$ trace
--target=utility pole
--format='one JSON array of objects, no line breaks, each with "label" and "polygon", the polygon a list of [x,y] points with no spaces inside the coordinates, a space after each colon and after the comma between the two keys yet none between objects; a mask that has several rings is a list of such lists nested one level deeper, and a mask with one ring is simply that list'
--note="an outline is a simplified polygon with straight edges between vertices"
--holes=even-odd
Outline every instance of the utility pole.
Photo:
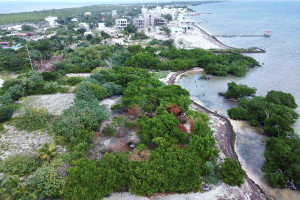
[{"label": "utility pole", "polygon": [[31,69],[33,72],[33,66],[32,62],[28,48],[27,44],[25,45],[26,47],[26,51],[27,49],[28,57],[31,65]]}]

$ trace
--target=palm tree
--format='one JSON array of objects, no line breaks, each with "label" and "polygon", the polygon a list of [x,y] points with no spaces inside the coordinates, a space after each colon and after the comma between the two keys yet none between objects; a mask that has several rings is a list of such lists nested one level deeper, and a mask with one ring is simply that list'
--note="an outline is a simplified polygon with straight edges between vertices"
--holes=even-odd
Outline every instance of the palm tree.
[{"label": "palm tree", "polygon": [[57,155],[57,146],[53,143],[46,143],[42,146],[43,147],[39,149],[39,155],[38,155],[40,159],[45,160],[47,160],[49,164],[51,162],[49,161]]},{"label": "palm tree", "polygon": [[35,195],[35,194],[29,192],[27,189],[26,185],[23,184],[18,176],[11,176],[7,178],[1,183],[0,190],[0,197],[1,199],[10,200],[36,200],[37,198]]}]

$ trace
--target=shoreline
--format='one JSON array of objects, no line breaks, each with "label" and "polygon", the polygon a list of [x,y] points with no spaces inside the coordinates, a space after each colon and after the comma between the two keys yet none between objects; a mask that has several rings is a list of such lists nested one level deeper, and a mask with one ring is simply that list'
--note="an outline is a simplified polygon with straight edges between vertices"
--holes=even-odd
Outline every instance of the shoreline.
[{"label": "shoreline", "polygon": [[[232,124],[228,118],[209,109],[200,104],[195,100],[191,99],[192,105],[190,106],[207,114],[211,120],[215,122],[219,122],[220,126],[216,125],[217,130],[214,130],[214,136],[222,153],[223,153],[225,157],[230,157],[235,158],[239,163],[241,167],[242,165],[235,149],[236,134],[234,131]],[[241,190],[249,195],[250,199],[272,199],[258,184],[248,177],[248,174],[246,174],[245,181],[242,187]],[[182,75],[188,72],[197,71],[201,68],[193,68],[195,69],[183,70],[179,71],[171,75],[166,82],[167,85],[177,84],[179,80]],[[244,185],[247,185],[248,189],[243,188]]]},{"label": "shoreline", "polygon": [[[188,17],[188,18],[192,23],[192,24],[195,28],[195,29],[199,30],[200,34],[206,37],[205,39],[212,44],[218,47],[217,49],[211,48],[209,49],[214,53],[235,53],[233,52],[240,53],[265,53],[267,52],[263,49],[258,47],[250,47],[246,49],[242,48],[238,48],[227,45],[222,42],[203,28],[201,27],[199,23],[194,21],[191,17]],[[199,48],[204,48],[202,47],[201,47]]]}]

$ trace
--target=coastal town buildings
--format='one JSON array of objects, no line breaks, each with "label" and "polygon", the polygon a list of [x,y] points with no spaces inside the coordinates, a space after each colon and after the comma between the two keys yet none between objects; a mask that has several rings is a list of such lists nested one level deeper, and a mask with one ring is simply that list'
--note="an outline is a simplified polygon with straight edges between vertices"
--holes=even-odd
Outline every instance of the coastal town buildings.
[{"label": "coastal town buildings", "polygon": [[4,49],[9,48],[8,44],[9,46],[9,42],[0,42],[0,47],[2,47]]},{"label": "coastal town buildings", "polygon": [[133,21],[134,26],[138,29],[144,29],[145,27],[145,19],[141,16],[137,17],[139,18],[134,18]]},{"label": "coastal town buildings", "polygon": [[104,30],[105,28],[105,23],[98,23],[97,31],[98,30]]},{"label": "coastal town buildings", "polygon": [[22,29],[22,25],[13,25],[15,26],[10,26],[2,29],[4,30],[13,31],[13,30],[17,31],[21,31]]},{"label": "coastal town buildings", "polygon": [[46,17],[45,20],[49,25],[51,27],[56,27],[58,25],[57,20],[59,18],[52,16],[48,16],[50,17]]},{"label": "coastal town buildings", "polygon": [[95,35],[96,34],[91,31],[87,31],[85,32],[84,33],[84,37],[88,37],[86,36],[91,35],[93,38]]},{"label": "coastal town buildings", "polygon": [[88,24],[86,23],[80,23],[79,22],[78,27],[88,29],[90,28]]},{"label": "coastal town buildings", "polygon": [[118,17],[118,13],[117,10],[112,10],[112,16],[113,18]]},{"label": "coastal town buildings", "polygon": [[74,22],[78,22],[78,19],[76,18],[72,18],[71,21]]},{"label": "coastal town buildings", "polygon": [[127,26],[129,24],[127,19],[116,19],[115,22],[115,28],[118,30],[124,30]]},{"label": "coastal town buildings", "polygon": [[85,11],[84,16],[91,16],[93,14],[90,12],[86,12]]}]

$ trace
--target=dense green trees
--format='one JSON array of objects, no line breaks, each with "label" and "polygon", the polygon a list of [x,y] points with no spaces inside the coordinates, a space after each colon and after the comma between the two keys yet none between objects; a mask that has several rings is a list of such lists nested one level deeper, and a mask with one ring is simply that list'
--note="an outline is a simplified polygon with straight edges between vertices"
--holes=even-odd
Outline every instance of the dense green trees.
[{"label": "dense green trees", "polygon": [[176,128],[179,124],[179,122],[173,114],[165,113],[152,118],[151,118],[144,116],[141,118],[137,120],[139,129],[138,132],[142,142],[148,144],[146,143],[151,143],[154,138],[159,137],[163,137],[172,143],[186,143],[188,142],[188,138],[187,134],[181,132]]},{"label": "dense green trees", "polygon": [[0,123],[2,123],[11,119],[13,115],[15,108],[11,105],[3,105],[5,106],[0,106]]},{"label": "dense green trees", "polygon": [[27,52],[25,52],[25,49],[21,49],[16,51],[7,49],[4,49],[0,48],[0,71],[13,71],[11,72],[18,71],[25,71],[29,69],[30,69],[30,61],[29,63]]},{"label": "dense green trees", "polygon": [[[197,63],[197,67],[203,67],[206,73],[220,76],[225,76],[228,74],[232,74],[236,76],[245,76],[247,69],[252,68],[259,65],[257,61],[250,57],[239,54],[234,53],[224,54],[218,54],[216,55],[208,51],[201,49],[190,49],[192,50],[170,48],[172,49],[162,50],[160,53],[161,57],[166,57],[172,60],[176,59],[177,60],[193,60],[194,63]],[[173,69],[176,70],[187,69],[187,67],[180,68],[176,67]],[[193,63],[190,68],[195,67]]]},{"label": "dense green trees", "polygon": [[16,123],[16,127],[21,130],[34,131],[42,129],[50,129],[51,127],[51,122],[52,116],[44,109],[39,109],[41,110],[30,108],[32,109],[25,109],[25,113],[20,117],[17,119]]},{"label": "dense green trees", "polygon": [[239,187],[243,184],[244,180],[244,175],[245,177],[246,173],[241,167],[237,161],[233,158],[226,158],[224,162],[223,162],[221,166],[220,173],[222,180],[226,183],[232,186],[239,186]]},{"label": "dense green trees", "polygon": [[[273,98],[270,102],[269,99],[264,97],[255,97],[252,99],[240,99],[239,103],[239,107],[233,108],[228,110],[228,114],[232,119],[236,119],[247,120],[251,121],[252,125],[260,124],[264,125],[264,130],[267,135],[272,136],[280,136],[280,135],[284,136],[289,135],[294,133],[293,129],[290,127],[295,121],[298,117],[298,115],[292,108],[285,106],[286,102],[284,101],[278,101],[282,104],[276,104],[272,102]],[[291,97],[292,99],[288,98],[288,102],[293,102],[295,98]],[[269,92],[267,96],[273,93],[275,92]],[[287,95],[290,97],[290,95],[286,94]]]},{"label": "dense green trees", "polygon": [[22,176],[27,175],[36,170],[40,167],[42,163],[41,162],[36,155],[32,154],[28,154],[24,153],[26,154],[17,154],[9,156],[6,160],[1,163],[0,164],[0,172],[5,173],[11,175],[15,175]]},{"label": "dense green trees", "polygon": [[149,53],[137,53],[137,54],[127,59],[125,63],[125,66],[135,67],[139,68],[150,69],[158,70],[159,68],[160,61],[158,58],[148,54]]},{"label": "dense green trees", "polygon": [[102,67],[106,65],[105,61],[104,60],[109,58],[111,55],[109,48],[99,45],[101,46],[93,46],[76,48],[74,51],[67,54],[65,59],[60,63],[56,63],[56,68],[59,70],[63,70],[67,72],[80,73],[86,72],[90,72],[94,69],[98,67]]},{"label": "dense green trees", "polygon": [[281,137],[275,138],[273,137],[268,140],[266,145],[265,158],[265,162],[262,168],[263,173],[264,171],[264,176],[268,184],[272,186],[281,188],[289,186],[293,189],[300,185],[300,156],[299,158],[300,152],[300,141],[299,137]]},{"label": "dense green trees", "polygon": [[125,191],[128,179],[127,174],[129,172],[128,167],[128,163],[126,155],[118,154],[105,154],[101,160],[96,161],[85,159],[80,159],[75,162],[73,167],[68,170],[68,175],[66,181],[66,185],[64,189],[64,195],[67,200],[79,200],[84,199],[88,200],[101,199],[105,196],[115,191]]},{"label": "dense green trees", "polygon": [[267,93],[266,100],[275,104],[282,105],[292,108],[297,108],[297,105],[294,98],[291,94],[282,92],[283,91],[275,91],[273,90]]},{"label": "dense green trees", "polygon": [[[264,173],[264,177],[268,184],[274,187],[290,187],[294,189],[299,185],[300,181],[299,173],[300,159],[298,158],[300,153],[299,143],[300,139],[294,134],[294,130],[291,126],[299,116],[293,109],[297,107],[294,97],[290,94],[279,91],[271,91],[264,97],[255,97],[251,99],[243,98],[239,100],[239,106],[228,110],[228,115],[233,119],[249,120],[252,126],[263,125],[265,134],[272,137],[267,141],[265,155],[265,162],[262,168]],[[232,88],[230,94],[243,94],[239,89],[247,90],[251,91],[251,88],[247,88],[245,85],[240,88],[236,89]],[[238,85],[230,83],[229,87],[240,87]],[[251,92],[256,92],[253,88]]]},{"label": "dense green trees", "polygon": [[60,198],[61,196],[61,192],[65,183],[64,177],[62,177],[59,173],[57,169],[51,166],[47,166],[39,169],[30,177],[28,182],[28,186],[27,186],[29,191],[35,192],[36,196],[40,199],[49,198]]},{"label": "dense green trees", "polygon": [[75,105],[71,107],[62,114],[57,121],[55,126],[56,134],[63,137],[63,139],[72,144],[72,146],[81,143],[87,143],[91,142],[92,137],[94,133],[92,132],[99,126],[99,122],[100,122],[108,118],[108,114],[104,106],[100,106],[97,101],[92,100],[88,101],[78,100]]},{"label": "dense green trees", "polygon": [[0,98],[1,102],[5,104],[14,102],[25,96],[41,94],[51,94],[55,93],[60,92],[64,93],[68,91],[68,88],[65,88],[57,84],[57,82],[49,81],[49,82],[44,80],[42,74],[38,72],[32,71],[21,75],[16,78],[10,79],[4,82],[3,86],[0,90]]},{"label": "dense green trees", "polygon": [[218,93],[221,95],[227,98],[228,99],[232,98],[237,99],[243,97],[247,97],[252,96],[256,93],[256,89],[255,88],[251,88],[245,85],[239,84],[238,86],[235,82],[231,82],[227,84],[228,86],[228,90],[224,93]]},{"label": "dense green trees", "polygon": [[125,27],[124,32],[127,34],[136,33],[137,32],[137,28],[131,23],[129,24]]}]

